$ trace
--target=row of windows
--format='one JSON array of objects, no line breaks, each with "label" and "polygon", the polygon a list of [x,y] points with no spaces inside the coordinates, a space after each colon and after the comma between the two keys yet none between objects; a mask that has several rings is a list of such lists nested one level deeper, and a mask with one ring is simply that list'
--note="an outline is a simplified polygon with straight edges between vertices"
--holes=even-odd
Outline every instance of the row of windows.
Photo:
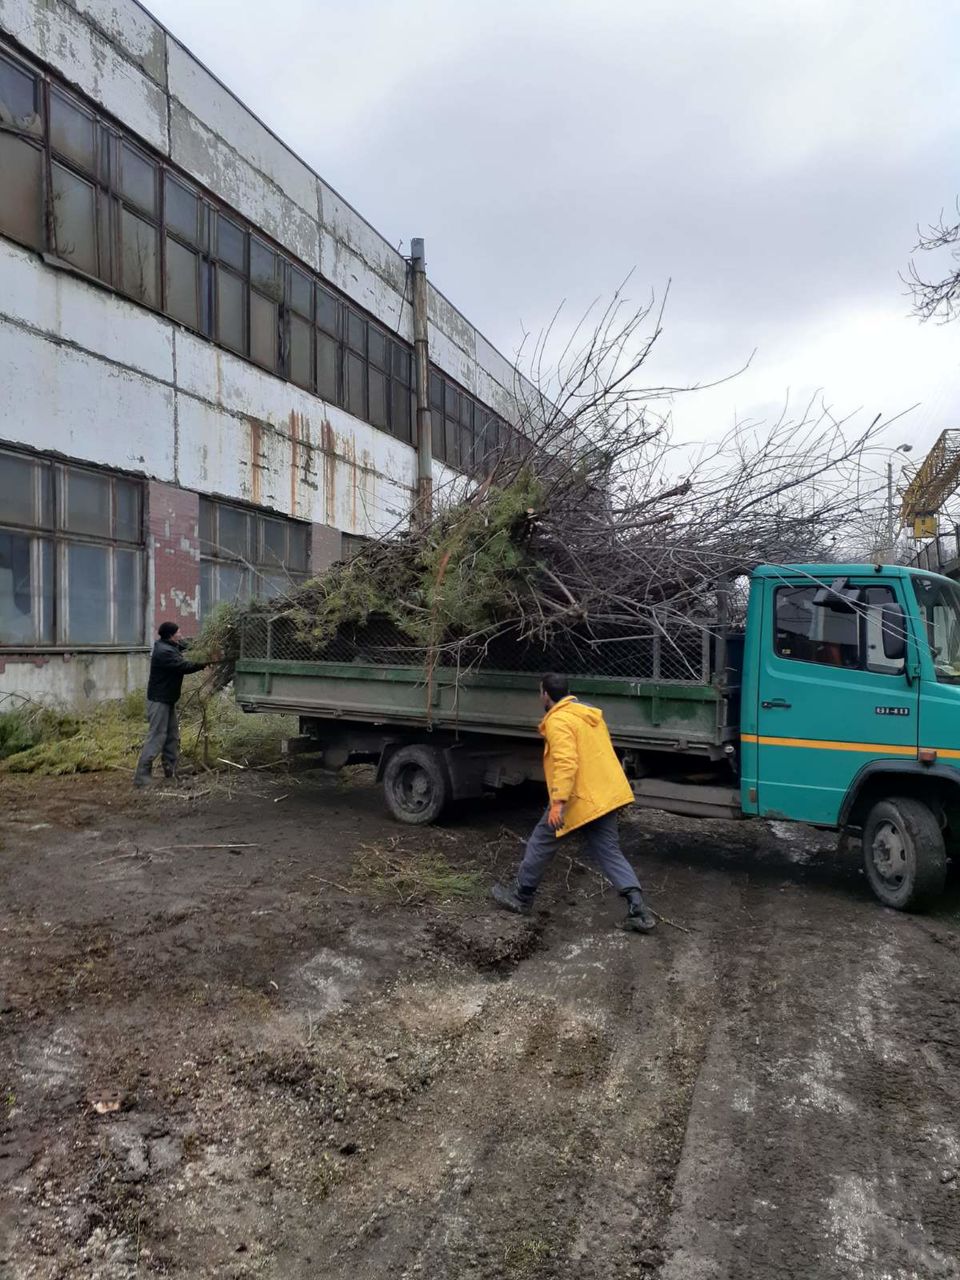
[{"label": "row of windows", "polygon": [[[142,483],[121,476],[0,449],[0,648],[43,646],[136,646],[144,644],[145,586],[144,496]],[[201,616],[219,602],[271,598],[308,579],[310,567],[310,524],[201,497],[199,515]]]},{"label": "row of windows", "polygon": [[142,645],[144,619],[142,485],[125,478],[0,451],[0,646],[68,645]]},{"label": "row of windows", "polygon": [[201,497],[199,516],[201,617],[221,602],[246,602],[253,599],[270,599],[288,592],[291,587],[308,579],[310,566],[309,525]]},{"label": "row of windows", "polygon": [[[14,59],[0,54],[0,231],[99,280],[408,443],[414,441],[415,403],[411,348],[264,241],[245,221],[207,197],[82,101]],[[436,397],[431,397],[435,457],[463,470],[484,465],[516,438],[511,428],[435,371]]]}]

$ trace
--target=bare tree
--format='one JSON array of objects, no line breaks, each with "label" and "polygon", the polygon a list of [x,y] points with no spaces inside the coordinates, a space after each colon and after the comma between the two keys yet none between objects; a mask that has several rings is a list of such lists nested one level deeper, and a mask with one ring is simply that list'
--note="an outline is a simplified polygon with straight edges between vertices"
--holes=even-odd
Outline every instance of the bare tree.
[{"label": "bare tree", "polygon": [[673,439],[669,415],[670,399],[698,388],[646,384],[643,370],[661,330],[662,307],[629,305],[622,289],[560,341],[558,319],[519,353],[524,373],[514,384],[516,442],[505,450],[481,436],[472,472],[440,489],[437,513],[425,527],[402,526],[365,548],[352,560],[273,606],[318,653],[414,658],[463,670],[484,663],[516,665],[524,656],[569,670],[616,670],[619,661],[639,675],[636,647],[655,637],[658,654],[669,648],[674,672],[693,670],[706,632],[715,626],[718,589],[759,564],[834,559],[836,538],[863,501],[863,460],[879,425],[838,418],[818,399],[770,424],[742,422],[717,440],[690,447]]},{"label": "bare tree", "polygon": [[910,262],[906,282],[911,288],[915,313],[923,320],[934,319],[945,322],[955,319],[960,311],[960,201],[957,202],[958,221],[948,223],[942,213],[938,222],[929,226],[926,231],[918,231],[918,241],[915,247],[916,252],[932,253],[949,249],[948,261],[953,265],[933,280],[921,273],[915,261]]}]

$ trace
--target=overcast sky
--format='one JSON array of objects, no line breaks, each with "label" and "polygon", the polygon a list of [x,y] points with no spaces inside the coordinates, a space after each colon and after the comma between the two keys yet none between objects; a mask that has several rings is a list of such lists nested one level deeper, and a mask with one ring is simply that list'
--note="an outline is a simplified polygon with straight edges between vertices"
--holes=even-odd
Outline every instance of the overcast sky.
[{"label": "overcast sky", "polygon": [[523,328],[538,329],[563,298],[572,317],[635,268],[632,289],[638,299],[672,281],[665,331],[649,373],[653,382],[714,379],[737,368],[755,352],[750,370],[719,389],[675,402],[676,430],[687,439],[713,435],[740,417],[774,414],[787,395],[798,405],[820,388],[835,412],[892,415],[919,401],[919,409],[891,430],[890,445],[913,439],[919,452],[946,426],[960,426],[960,322],[947,327],[916,322],[898,274],[909,262],[918,224],[951,210],[960,185],[960,12],[955,4],[928,0],[542,0],[203,0],[149,0],[149,8],[254,111],[396,245],[424,235],[430,275],[439,288],[506,354],[515,353]]}]

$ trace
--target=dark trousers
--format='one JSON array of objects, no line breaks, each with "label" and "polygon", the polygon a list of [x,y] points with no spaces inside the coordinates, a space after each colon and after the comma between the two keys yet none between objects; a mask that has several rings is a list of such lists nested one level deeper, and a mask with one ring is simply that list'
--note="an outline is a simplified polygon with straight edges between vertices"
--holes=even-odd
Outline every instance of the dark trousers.
[{"label": "dark trousers", "polygon": [[145,780],[150,777],[154,759],[160,753],[165,775],[171,776],[175,775],[179,753],[179,726],[176,706],[161,702],[147,701],[148,733],[138,763],[136,773],[137,780]]},{"label": "dark trousers", "polygon": [[[599,870],[613,885],[617,892],[622,894],[640,887],[637,877],[621,850],[618,831],[617,814],[613,812],[597,819],[576,830],[582,836],[586,854],[596,863]],[[561,846],[566,846],[569,836],[559,840],[549,825],[545,813],[529,837],[524,856],[517,875],[518,888],[523,896],[533,896],[547,868]]]}]

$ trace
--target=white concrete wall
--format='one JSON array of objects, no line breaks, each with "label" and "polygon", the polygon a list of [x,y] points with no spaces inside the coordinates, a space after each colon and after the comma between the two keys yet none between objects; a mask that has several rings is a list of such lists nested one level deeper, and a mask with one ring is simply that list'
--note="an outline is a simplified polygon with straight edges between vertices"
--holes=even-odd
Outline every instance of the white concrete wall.
[{"label": "white concrete wall", "polygon": [[102,701],[119,699],[136,690],[146,688],[150,656],[145,652],[128,653],[80,653],[43,655],[23,660],[0,656],[0,713],[13,710],[21,699],[77,708],[88,708]]},{"label": "white concrete wall", "polygon": [[345,532],[369,536],[389,531],[409,513],[416,482],[415,449],[148,311],[70,273],[47,266],[34,255],[0,239],[0,440],[133,472],[193,490],[262,505],[297,518],[330,524]]},{"label": "white concrete wall", "polygon": [[[349,297],[412,341],[412,316],[405,258],[263,124],[135,0],[0,0],[0,28],[198,181],[251,220],[295,256],[318,270]],[[431,288],[429,301],[431,350],[434,362],[508,419],[515,420],[514,372],[511,366],[441,293]]]}]

